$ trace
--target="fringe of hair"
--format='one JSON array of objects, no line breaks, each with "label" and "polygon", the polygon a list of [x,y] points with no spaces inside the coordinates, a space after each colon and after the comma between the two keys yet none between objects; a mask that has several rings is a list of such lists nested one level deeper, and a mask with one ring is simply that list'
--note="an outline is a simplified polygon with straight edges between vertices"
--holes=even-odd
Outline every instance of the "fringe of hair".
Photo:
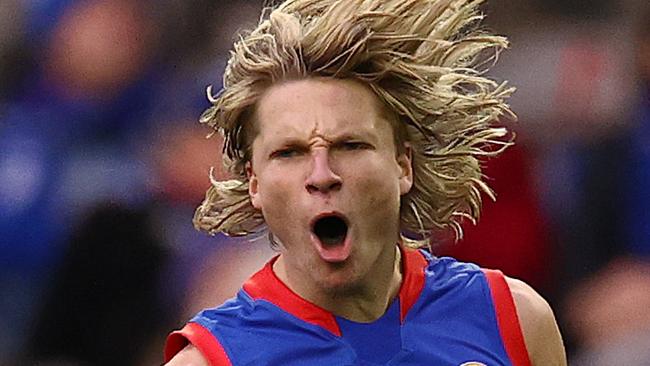
[{"label": "fringe of hair", "polygon": [[483,180],[480,159],[497,155],[512,144],[512,137],[505,128],[492,125],[504,114],[516,118],[504,101],[515,91],[505,83],[499,83],[484,76],[488,66],[497,60],[499,52],[508,46],[506,38],[482,32],[478,26],[483,17],[477,8],[484,0],[288,0],[275,9],[266,9],[257,28],[236,42],[224,75],[223,90],[215,97],[208,88],[208,97],[214,106],[204,112],[200,121],[224,135],[225,166],[236,176],[234,180],[219,182],[211,177],[212,186],[195,214],[194,223],[197,228],[212,234],[219,232],[237,236],[264,231],[264,217],[250,204],[245,166],[251,153],[246,131],[252,129],[250,113],[265,90],[275,83],[285,80],[312,76],[356,79],[368,85],[405,126],[413,153],[414,184],[412,190],[401,199],[400,230],[413,234],[420,239],[404,238],[407,245],[422,246],[432,231],[452,229],[459,240],[462,236],[461,221],[476,222],[480,216],[482,193],[495,200],[495,195]]}]

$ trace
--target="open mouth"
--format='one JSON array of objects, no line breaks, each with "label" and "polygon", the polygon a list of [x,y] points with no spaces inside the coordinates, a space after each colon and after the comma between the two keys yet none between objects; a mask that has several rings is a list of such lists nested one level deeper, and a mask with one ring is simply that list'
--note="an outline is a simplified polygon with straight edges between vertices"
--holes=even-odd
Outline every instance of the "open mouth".
[{"label": "open mouth", "polygon": [[342,245],[347,235],[348,226],[344,219],[338,216],[332,216],[320,217],[313,225],[312,230],[324,246],[329,246]]},{"label": "open mouth", "polygon": [[349,223],[346,218],[335,213],[329,213],[318,217],[312,222],[311,229],[311,237],[315,248],[322,259],[327,262],[332,263],[340,263],[346,261],[351,255],[352,248]]}]

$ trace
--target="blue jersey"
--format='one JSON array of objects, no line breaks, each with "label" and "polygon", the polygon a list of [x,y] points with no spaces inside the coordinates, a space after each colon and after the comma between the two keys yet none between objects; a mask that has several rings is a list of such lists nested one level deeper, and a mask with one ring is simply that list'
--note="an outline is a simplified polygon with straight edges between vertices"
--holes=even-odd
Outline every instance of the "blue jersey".
[{"label": "blue jersey", "polygon": [[167,361],[190,342],[203,353],[212,365],[342,365],[413,365],[492,366],[501,365],[530,366],[530,361],[525,346],[512,296],[504,277],[500,272],[482,269],[472,264],[462,263],[450,258],[431,257],[427,252],[403,249],[403,280],[398,296],[384,315],[372,323],[357,323],[338,317],[298,296],[276,277],[272,269],[273,260],[249,279],[235,297],[217,308],[202,311],[181,330],[170,334],[165,349],[165,357]]}]

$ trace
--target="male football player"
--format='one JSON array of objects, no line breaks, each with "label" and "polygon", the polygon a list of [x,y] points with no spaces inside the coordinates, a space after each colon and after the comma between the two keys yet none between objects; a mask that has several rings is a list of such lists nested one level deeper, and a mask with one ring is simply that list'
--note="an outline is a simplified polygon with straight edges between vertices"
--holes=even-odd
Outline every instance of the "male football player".
[{"label": "male football player", "polygon": [[505,128],[493,125],[500,115],[511,113],[505,101],[513,89],[487,78],[482,69],[508,41],[478,29],[480,0],[289,0],[268,12],[256,29],[236,43],[224,76],[224,88],[216,97],[209,93],[213,105],[200,120],[225,136],[226,164],[236,178],[228,181],[214,181],[194,219],[196,227],[213,234],[256,235],[266,232],[279,254],[244,284],[236,297],[216,308],[202,311],[181,330],[170,334],[164,355],[170,365],[566,365],[560,334],[549,305],[526,284],[474,265],[434,256],[419,248],[447,228],[461,237],[461,222],[478,220],[482,194],[494,196],[482,179],[480,159],[497,155],[512,142]]}]

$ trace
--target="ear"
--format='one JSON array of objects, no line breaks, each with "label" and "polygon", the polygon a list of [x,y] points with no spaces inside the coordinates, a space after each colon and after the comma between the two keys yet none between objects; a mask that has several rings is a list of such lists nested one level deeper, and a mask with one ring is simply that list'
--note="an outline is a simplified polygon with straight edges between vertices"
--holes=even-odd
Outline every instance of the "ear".
[{"label": "ear", "polygon": [[398,154],[397,158],[397,162],[400,168],[399,186],[400,190],[400,195],[404,195],[408,193],[412,187],[413,183],[412,153],[412,148],[408,143],[404,143],[404,151]]},{"label": "ear", "polygon": [[246,165],[246,172],[249,182],[248,187],[248,191],[251,202],[254,208],[261,210],[261,199],[259,195],[258,186],[258,179],[252,168],[252,165],[249,161]]}]

